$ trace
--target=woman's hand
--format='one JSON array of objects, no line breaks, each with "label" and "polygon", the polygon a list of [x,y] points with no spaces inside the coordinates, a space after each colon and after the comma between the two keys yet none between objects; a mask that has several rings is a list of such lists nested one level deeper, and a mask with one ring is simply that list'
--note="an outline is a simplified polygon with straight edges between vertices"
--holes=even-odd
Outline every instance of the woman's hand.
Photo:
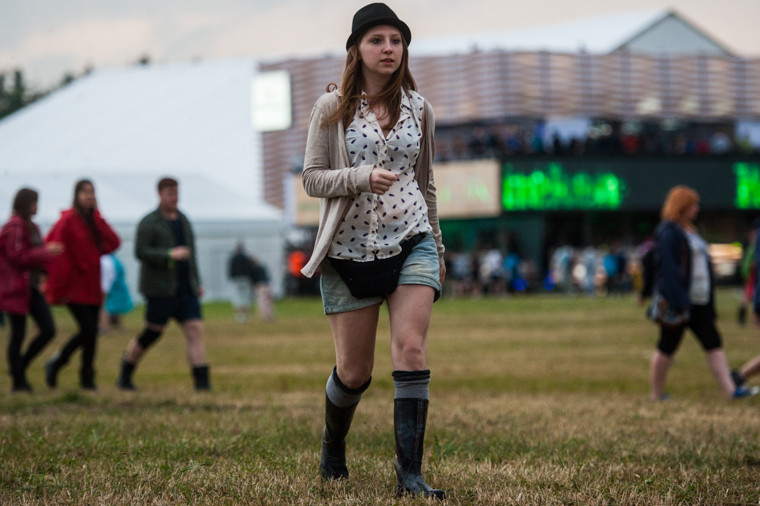
[{"label": "woman's hand", "polygon": [[53,256],[57,256],[61,254],[64,250],[64,245],[60,242],[55,241],[46,244],[45,247],[48,252]]},{"label": "woman's hand", "polygon": [[398,178],[395,174],[388,170],[376,167],[372,171],[370,175],[370,188],[373,193],[381,195],[388,191],[391,186]]}]

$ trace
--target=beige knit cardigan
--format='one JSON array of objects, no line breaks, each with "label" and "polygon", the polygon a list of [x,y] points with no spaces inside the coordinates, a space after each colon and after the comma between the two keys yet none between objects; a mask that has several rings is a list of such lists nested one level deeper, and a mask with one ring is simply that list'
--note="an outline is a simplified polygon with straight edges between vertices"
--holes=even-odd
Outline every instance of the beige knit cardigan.
[{"label": "beige knit cardigan", "polygon": [[[314,249],[309,261],[301,271],[307,277],[313,276],[326,256],[333,238],[350,204],[351,197],[362,192],[370,192],[370,174],[375,165],[362,165],[352,169],[346,147],[345,132],[342,120],[323,127],[326,119],[337,106],[340,99],[339,91],[335,90],[324,94],[317,100],[311,113],[302,176],[303,185],[307,194],[320,199],[320,219]],[[432,227],[440,262],[443,262],[444,248],[438,220],[436,194],[432,166],[435,151],[434,142],[435,116],[432,107],[426,100],[423,115],[424,132],[421,141],[420,152],[415,167],[415,178],[425,198],[428,210],[428,220]]]}]

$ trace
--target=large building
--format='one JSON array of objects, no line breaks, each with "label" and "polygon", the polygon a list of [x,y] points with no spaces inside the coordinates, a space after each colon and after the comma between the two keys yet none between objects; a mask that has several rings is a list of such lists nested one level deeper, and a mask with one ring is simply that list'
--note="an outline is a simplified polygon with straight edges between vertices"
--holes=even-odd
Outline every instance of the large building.
[{"label": "large building", "polygon": [[[548,250],[565,243],[578,246],[622,240],[633,244],[652,232],[666,191],[675,184],[690,184],[701,193],[705,233],[711,241],[740,241],[747,225],[760,210],[760,58],[738,56],[676,12],[646,12],[571,22],[539,29],[415,41],[410,48],[410,65],[421,93],[433,104],[436,112],[437,180],[444,239],[450,251],[483,247],[516,248],[545,267]],[[328,83],[340,81],[344,55],[263,63],[260,76],[287,98],[280,112],[289,120],[263,132],[264,194],[270,205],[288,210],[294,222],[308,230],[316,225],[316,203],[303,196],[298,179],[311,107]]]}]

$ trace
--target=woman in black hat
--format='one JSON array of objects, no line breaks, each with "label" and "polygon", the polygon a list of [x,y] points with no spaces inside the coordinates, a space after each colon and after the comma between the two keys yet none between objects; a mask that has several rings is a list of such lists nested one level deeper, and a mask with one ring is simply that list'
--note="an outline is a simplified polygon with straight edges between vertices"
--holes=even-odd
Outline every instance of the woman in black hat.
[{"label": "woman in black hat", "polygon": [[332,332],[336,353],[336,365],[327,382],[325,424],[322,435],[321,475],[327,480],[349,478],[345,458],[345,439],[361,395],[370,385],[380,304],[386,302],[390,319],[392,364],[395,388],[394,411],[396,493],[444,499],[445,491],[429,488],[421,474],[430,374],[426,364],[427,334],[434,301],[438,298],[445,273],[432,170],[434,117],[431,105],[415,91],[417,87],[408,67],[407,47],[411,40],[410,28],[385,4],[372,3],[359,10],[354,17],[340,89],[332,83],[316,103],[311,116],[304,163],[303,183],[308,195],[322,199],[320,224],[312,257],[302,271],[309,278],[321,268],[320,284],[324,307]]}]

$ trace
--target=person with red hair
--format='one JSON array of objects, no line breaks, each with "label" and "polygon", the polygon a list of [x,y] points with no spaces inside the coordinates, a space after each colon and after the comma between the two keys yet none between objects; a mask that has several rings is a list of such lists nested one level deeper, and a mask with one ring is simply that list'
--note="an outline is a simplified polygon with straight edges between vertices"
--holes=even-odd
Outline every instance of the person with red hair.
[{"label": "person with red hair", "polygon": [[758,392],[735,384],[731,376],[720,334],[715,324],[716,314],[714,303],[714,284],[707,242],[699,235],[694,223],[699,211],[699,196],[694,189],[680,185],[670,190],[663,206],[661,215],[662,221],[655,231],[657,246],[655,261],[656,271],[654,298],[649,315],[660,325],[660,337],[650,363],[650,401],[667,400],[664,390],[667,374],[687,327],[694,333],[706,354],[708,365],[725,397],[730,399],[748,397]]}]

